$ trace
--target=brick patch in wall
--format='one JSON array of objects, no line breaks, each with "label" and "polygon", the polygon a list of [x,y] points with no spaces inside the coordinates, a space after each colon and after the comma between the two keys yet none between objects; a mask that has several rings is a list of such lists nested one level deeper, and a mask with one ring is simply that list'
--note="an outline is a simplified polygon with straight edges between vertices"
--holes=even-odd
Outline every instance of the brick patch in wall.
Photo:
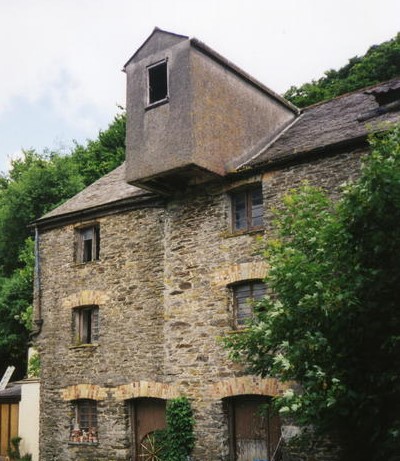
[{"label": "brick patch in wall", "polygon": [[180,395],[175,386],[159,382],[150,381],[137,381],[124,385],[118,386],[113,390],[115,398],[118,400],[125,400],[135,398],[144,397],[148,397],[165,399],[169,399],[177,397]]},{"label": "brick patch in wall", "polygon": [[272,396],[281,395],[290,385],[279,382],[276,378],[267,378],[263,379],[251,376],[245,376],[243,377],[238,377],[232,378],[212,384],[210,387],[210,393],[214,399],[219,399],[241,395],[247,395],[245,394]]},{"label": "brick patch in wall", "polygon": [[106,389],[101,387],[97,385],[89,384],[79,384],[77,385],[69,386],[61,390],[61,396],[64,401],[68,401],[82,399],[102,400],[106,399],[107,395]]},{"label": "brick patch in wall", "polygon": [[83,290],[62,299],[62,303],[63,307],[69,307],[71,308],[80,306],[95,305],[101,305],[106,303],[110,299],[106,292],[97,290]]},{"label": "brick patch in wall", "polygon": [[214,275],[214,284],[217,286],[225,286],[237,282],[247,280],[264,279],[266,275],[268,267],[267,263],[263,261],[254,261],[246,263],[238,264],[233,264],[222,268],[217,271]]}]

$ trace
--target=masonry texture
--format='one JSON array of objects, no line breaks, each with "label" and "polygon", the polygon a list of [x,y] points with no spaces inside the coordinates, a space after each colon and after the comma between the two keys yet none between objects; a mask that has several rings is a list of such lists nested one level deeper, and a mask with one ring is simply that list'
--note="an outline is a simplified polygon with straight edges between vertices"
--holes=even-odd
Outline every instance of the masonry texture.
[{"label": "masonry texture", "polygon": [[[355,93],[305,110],[303,114],[203,45],[156,29],[127,65],[127,73],[142,75],[136,88],[133,81],[128,88],[128,175],[123,165],[35,223],[37,230],[37,257],[35,301],[36,341],[41,357],[41,396],[40,461],[140,461],[140,444],[159,422],[167,400],[180,396],[188,396],[194,410],[196,438],[193,461],[244,461],[267,458],[267,448],[259,455],[263,441],[255,431],[257,416],[246,412],[251,400],[261,402],[284,392],[288,385],[269,377],[248,376],[242,367],[231,362],[220,341],[224,335],[241,334],[235,329],[232,287],[240,283],[261,282],[268,270],[268,262],[260,256],[260,236],[268,240],[272,227],[272,209],[280,206],[282,196],[305,181],[324,188],[334,197],[339,196],[341,184],[359,175],[361,157],[368,154],[366,137],[370,128],[357,122],[357,114],[376,113],[376,119],[369,120],[369,127],[398,120],[398,113],[378,107],[372,91]],[[237,100],[244,108],[246,123],[240,118],[232,145],[235,153],[229,162],[229,133],[235,131],[234,114],[223,120],[224,109],[218,112],[218,124],[206,118],[207,105],[215,105],[215,98],[197,100],[196,116],[207,119],[204,125],[184,106],[182,114],[172,100],[152,109],[156,130],[168,127],[167,149],[163,151],[163,137],[149,129],[145,104],[146,66],[163,58],[175,59],[176,46],[178,50],[196,47],[193,60],[198,60],[193,87],[182,86],[176,100],[193,97],[192,90],[203,98],[202,74],[215,79],[213,88],[224,88],[223,72],[229,73],[228,85],[229,107],[234,99],[235,80],[239,79]],[[254,229],[235,231],[232,225],[232,193],[246,191],[262,185],[263,225]],[[209,151],[194,155],[183,151],[185,172],[176,173],[176,159],[167,157],[189,137],[188,147],[209,145]],[[98,234],[99,255],[82,262],[82,231],[87,227]],[[261,93],[266,97],[264,116],[274,118],[263,133],[259,122],[250,128]],[[325,443],[318,446],[315,453],[297,453],[289,459],[334,459],[335,454]],[[210,156],[225,166],[216,174],[204,176],[201,172]],[[240,434],[234,411],[249,418],[252,436]],[[89,325],[97,330],[91,339],[77,340],[76,328],[87,329]],[[98,417],[79,415],[79,405],[88,401]],[[144,152],[133,146],[132,132],[138,133],[139,143],[147,143]],[[400,86],[400,82],[382,84],[380,91],[388,92]],[[136,175],[143,181],[146,191],[129,184]],[[256,450],[252,458],[244,456],[242,442]],[[149,179],[146,174],[161,171],[164,175]],[[83,430],[78,423],[87,417],[90,421]],[[258,102],[245,100],[256,91]],[[253,149],[264,139],[266,144],[258,150]],[[93,307],[97,315],[87,320]],[[200,125],[190,134],[192,123]],[[142,106],[139,111],[135,103],[139,98]],[[187,83],[190,76],[180,75]],[[141,164],[135,172],[135,160]],[[173,118],[165,113],[174,110]]]},{"label": "masonry texture", "polygon": [[[42,309],[43,326],[39,341],[42,365],[41,436],[41,460],[129,460],[131,434],[129,412],[130,399],[141,397],[170,398],[185,394],[192,399],[196,417],[196,460],[228,459],[228,439],[226,417],[222,405],[222,398],[243,394],[276,395],[285,388],[271,379],[266,385],[258,378],[234,381],[244,373],[238,366],[231,363],[217,338],[232,331],[233,316],[228,287],[234,282],[264,278],[268,266],[258,254],[259,246],[257,237],[264,232],[234,234],[231,230],[229,190],[233,183],[228,187],[218,184],[210,185],[207,191],[194,189],[186,194],[167,199],[163,207],[119,213],[97,219],[101,234],[100,260],[84,264],[76,264],[74,256],[75,224],[41,232],[40,236]],[[278,205],[283,193],[305,180],[337,192],[338,186],[357,171],[361,152],[357,151],[293,166],[265,174],[262,179],[265,208],[265,224],[269,227],[272,208]],[[68,445],[71,415],[71,401],[86,398],[98,400],[99,420],[99,444],[95,446]],[[72,309],[89,305],[99,305],[99,343],[75,346],[71,331]]]}]

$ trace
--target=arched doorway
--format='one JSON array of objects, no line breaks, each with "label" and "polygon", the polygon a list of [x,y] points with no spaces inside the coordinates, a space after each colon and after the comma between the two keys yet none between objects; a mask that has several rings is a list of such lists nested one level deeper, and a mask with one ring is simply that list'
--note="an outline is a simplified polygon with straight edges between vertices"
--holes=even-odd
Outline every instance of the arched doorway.
[{"label": "arched doorway", "polygon": [[133,441],[133,461],[159,461],[160,457],[160,449],[156,435],[158,430],[166,428],[166,400],[158,398],[136,398],[131,401]]},{"label": "arched doorway", "polygon": [[251,461],[255,460],[262,461],[278,461],[277,450],[281,434],[281,430],[279,416],[270,408],[271,398],[269,397],[257,395],[243,395],[227,398],[225,401],[227,408],[229,426],[230,448],[230,459],[233,461]]}]

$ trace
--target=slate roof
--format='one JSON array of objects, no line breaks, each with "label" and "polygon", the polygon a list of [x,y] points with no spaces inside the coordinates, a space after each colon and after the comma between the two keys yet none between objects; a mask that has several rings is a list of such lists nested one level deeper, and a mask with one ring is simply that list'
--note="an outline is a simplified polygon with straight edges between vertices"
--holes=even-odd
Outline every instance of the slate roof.
[{"label": "slate roof", "polygon": [[149,198],[155,195],[131,185],[125,182],[125,162],[121,165],[89,186],[57,208],[51,211],[39,219],[36,223],[40,223],[63,215],[75,214],[80,212],[93,210],[99,207],[103,207],[107,205],[125,204],[137,198]]},{"label": "slate roof", "polygon": [[[248,171],[254,168],[267,168],[280,162],[297,161],[305,154],[320,153],[350,144],[365,142],[367,135],[372,131],[381,130],[387,123],[400,122],[400,78],[338,97],[332,100],[314,105],[304,109],[301,115],[272,142],[259,151],[253,158],[238,167],[238,171]],[[71,219],[76,221],[79,216],[86,217],[93,214],[96,210],[100,210],[102,214],[114,212],[141,202],[157,200],[157,195],[125,183],[125,163],[82,191],[59,207],[48,213],[34,223],[39,225]],[[396,102],[386,103],[390,92],[396,92]],[[379,105],[377,100],[381,100],[385,94],[385,105]]]},{"label": "slate roof", "polygon": [[400,121],[400,99],[395,103],[380,106],[374,96],[384,93],[394,92],[398,93],[400,86],[400,77],[391,81],[341,96],[327,102],[320,103],[306,108],[290,127],[280,134],[275,141],[264,148],[258,154],[241,166],[247,168],[253,166],[293,160],[302,154],[325,149],[329,147],[342,145],[352,141],[364,139],[369,132],[382,129],[386,123]]}]

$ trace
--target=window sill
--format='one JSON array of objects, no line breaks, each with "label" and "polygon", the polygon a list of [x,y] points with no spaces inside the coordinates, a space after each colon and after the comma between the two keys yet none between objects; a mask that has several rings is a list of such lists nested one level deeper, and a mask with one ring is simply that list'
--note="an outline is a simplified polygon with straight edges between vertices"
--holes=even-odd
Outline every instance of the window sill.
[{"label": "window sill", "polygon": [[99,444],[99,442],[73,442],[69,441],[68,444],[70,446],[98,446]]},{"label": "window sill", "polygon": [[100,345],[97,343],[87,343],[89,344],[84,343],[86,344],[81,344],[73,345],[69,346],[69,349],[85,349],[92,350],[98,347]]},{"label": "window sill", "polygon": [[260,235],[264,234],[265,230],[264,226],[259,228],[256,228],[248,230],[232,231],[226,231],[228,232],[222,234],[222,237],[226,238],[230,238],[245,235]]},{"label": "window sill", "polygon": [[150,110],[159,106],[169,103],[169,98],[167,95],[167,97],[163,99],[152,103],[147,105],[145,108],[145,111]]},{"label": "window sill", "polygon": [[100,259],[95,259],[97,260],[93,260],[82,262],[76,261],[75,263],[75,267],[84,267],[88,265],[100,263]]}]

